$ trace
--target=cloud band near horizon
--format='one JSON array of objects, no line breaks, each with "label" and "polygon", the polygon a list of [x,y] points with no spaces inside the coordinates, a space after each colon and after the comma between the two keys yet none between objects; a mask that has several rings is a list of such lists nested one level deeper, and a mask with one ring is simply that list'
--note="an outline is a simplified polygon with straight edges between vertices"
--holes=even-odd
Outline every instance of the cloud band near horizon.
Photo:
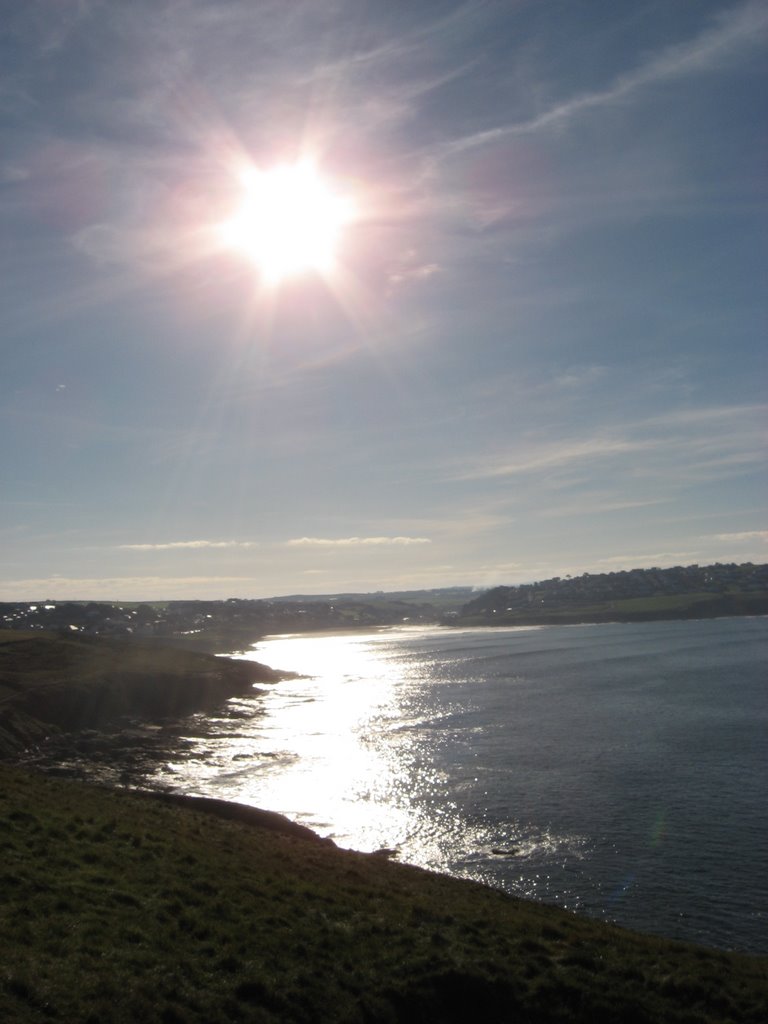
[{"label": "cloud band near horizon", "polygon": [[345,547],[368,546],[406,546],[430,544],[432,539],[421,537],[395,536],[381,536],[361,537],[353,536],[339,539],[312,537],[304,537],[288,540],[285,546],[294,547]]},{"label": "cloud band near horizon", "polygon": [[[295,547],[366,547],[423,545],[432,543],[431,538],[403,536],[353,536],[342,538],[305,537],[282,541],[279,546]],[[246,549],[269,546],[256,541],[218,540],[197,539],[195,540],[122,544],[118,546],[120,550],[147,551],[222,549]]]}]

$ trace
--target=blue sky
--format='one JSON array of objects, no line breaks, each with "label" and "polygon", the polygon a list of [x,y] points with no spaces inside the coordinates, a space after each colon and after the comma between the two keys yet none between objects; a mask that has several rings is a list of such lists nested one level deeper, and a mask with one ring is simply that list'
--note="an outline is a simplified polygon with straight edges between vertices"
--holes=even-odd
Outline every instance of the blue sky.
[{"label": "blue sky", "polygon": [[[699,0],[393,2],[357,0],[0,0],[0,292],[2,299],[0,402],[0,599],[227,597],[513,583],[573,573],[720,561],[765,561],[766,288],[766,4]],[[268,289],[244,255],[203,243],[235,198],[237,162],[266,169],[308,155],[358,213],[343,237],[335,279],[309,273]]]}]

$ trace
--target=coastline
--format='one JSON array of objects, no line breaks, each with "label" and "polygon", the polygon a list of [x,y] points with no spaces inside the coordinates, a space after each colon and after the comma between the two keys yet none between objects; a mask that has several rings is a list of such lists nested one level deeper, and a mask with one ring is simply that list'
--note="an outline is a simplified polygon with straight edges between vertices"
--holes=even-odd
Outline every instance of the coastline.
[{"label": "coastline", "polygon": [[738,618],[768,618],[768,599],[764,610],[736,612],[721,612],[709,614],[660,614],[652,613],[634,616],[610,614],[600,615],[537,615],[512,620],[478,621],[464,621],[460,619],[444,620],[407,625],[399,624],[321,629],[259,635],[245,646],[239,645],[222,651],[220,642],[207,643],[201,637],[199,649],[223,658],[241,659],[245,655],[252,655],[258,644],[269,641],[321,637],[364,637],[368,635],[387,635],[401,633],[484,631],[542,628],[550,626],[627,625],[635,623],[702,621]]},{"label": "coastline", "polygon": [[[84,764],[94,750],[99,750],[105,764],[109,761],[113,754],[117,753],[116,748],[111,745],[115,735],[119,737],[119,733],[115,733],[112,738],[104,733],[97,734],[92,731],[89,735],[84,735],[81,741],[78,741],[78,747],[76,752]],[[273,803],[263,796],[258,800],[254,802],[260,802],[263,807],[280,807],[282,806],[290,808],[292,805],[287,804]],[[426,627],[420,626],[408,629],[406,632],[412,635],[415,633],[431,632],[436,627]],[[399,628],[395,630],[388,630],[384,631],[378,630],[373,631],[369,630],[364,631],[365,635],[372,636],[374,635],[379,636],[384,632],[391,635],[394,632],[402,632]],[[492,627],[460,627],[459,631],[473,632],[477,629],[481,632],[490,632]],[[358,631],[353,631],[345,634],[346,637],[354,637],[360,635]],[[444,630],[437,627],[435,630],[445,634],[450,634],[453,630]],[[303,819],[308,825],[313,825],[312,817]],[[527,626],[522,627],[507,627],[513,630],[520,628],[526,630],[532,628]],[[121,784],[123,780],[112,780],[114,784]],[[364,845],[362,849],[373,849],[373,846]],[[135,777],[137,777],[141,774],[140,765]],[[133,743],[135,737],[131,737],[129,742]],[[237,796],[234,796],[229,799],[238,800]],[[274,691],[274,696],[277,697],[277,691]],[[216,790],[208,790],[213,794]],[[579,624],[580,625],[590,625],[589,623]],[[170,733],[166,733],[166,737],[170,736]],[[329,635],[338,635],[333,632]],[[350,845],[358,845],[355,843],[350,843]],[[222,699],[221,694],[219,694],[219,699]],[[330,634],[324,633],[325,637]],[[300,636],[304,637],[306,635],[302,634]],[[182,734],[176,733],[177,736]],[[239,766],[235,763],[236,768]],[[217,663],[221,664],[221,660]],[[171,735],[171,743],[173,738]],[[300,816],[298,820],[302,820]]]}]

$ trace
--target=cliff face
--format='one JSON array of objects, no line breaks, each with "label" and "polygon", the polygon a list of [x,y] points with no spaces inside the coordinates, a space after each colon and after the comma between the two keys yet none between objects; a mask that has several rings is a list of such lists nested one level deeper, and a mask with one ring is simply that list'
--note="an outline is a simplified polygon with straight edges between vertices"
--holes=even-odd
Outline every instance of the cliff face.
[{"label": "cliff face", "polygon": [[164,647],[148,642],[24,633],[0,632],[0,757],[9,757],[40,741],[53,731],[97,728],[125,716],[152,719],[175,717],[216,706],[231,696],[253,692],[254,682],[276,682],[282,675],[256,663],[219,658],[211,655]]}]

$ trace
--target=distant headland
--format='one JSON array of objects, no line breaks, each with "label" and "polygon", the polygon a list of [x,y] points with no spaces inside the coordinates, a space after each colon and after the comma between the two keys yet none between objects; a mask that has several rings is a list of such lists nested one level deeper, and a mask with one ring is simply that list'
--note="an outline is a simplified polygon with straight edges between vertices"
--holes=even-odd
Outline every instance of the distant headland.
[{"label": "distant headland", "polygon": [[497,625],[624,622],[768,614],[768,564],[716,564],[712,565],[645,569],[575,576],[557,577],[540,582],[512,587],[498,587],[479,595],[464,605],[454,620],[463,625]]}]

